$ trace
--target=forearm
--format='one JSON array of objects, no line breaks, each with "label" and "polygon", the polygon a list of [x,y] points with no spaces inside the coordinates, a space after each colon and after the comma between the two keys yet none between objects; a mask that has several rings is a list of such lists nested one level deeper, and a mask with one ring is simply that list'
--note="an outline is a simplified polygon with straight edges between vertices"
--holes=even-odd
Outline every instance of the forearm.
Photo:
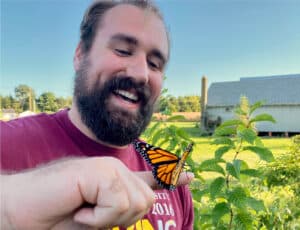
[{"label": "forearm", "polygon": [[8,193],[7,189],[9,186],[10,180],[12,176],[1,175],[1,207],[0,224],[1,222],[0,228],[3,229],[15,229],[15,228],[12,224],[11,219],[10,221],[10,216],[7,203],[8,201]]},{"label": "forearm", "polygon": [[81,200],[76,183],[76,173],[80,173],[76,165],[77,160],[65,160],[56,164],[51,164],[34,170],[16,174],[8,175],[1,175],[2,192],[1,195],[1,229],[47,229],[47,226],[52,226],[56,224],[52,219],[64,212],[67,213],[71,212],[73,208],[80,205]]}]

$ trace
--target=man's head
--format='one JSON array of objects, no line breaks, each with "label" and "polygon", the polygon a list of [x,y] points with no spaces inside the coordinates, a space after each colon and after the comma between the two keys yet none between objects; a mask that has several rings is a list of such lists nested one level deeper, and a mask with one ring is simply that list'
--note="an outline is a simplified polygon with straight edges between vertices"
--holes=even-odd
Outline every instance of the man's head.
[{"label": "man's head", "polygon": [[119,146],[128,144],[140,135],[149,122],[153,111],[153,107],[161,91],[164,70],[169,54],[169,46],[166,28],[158,11],[153,5],[146,1],[125,1],[116,3],[109,1],[95,2],[87,11],[81,25],[81,40],[76,50],[74,61],[74,65],[76,72],[74,99],[82,121],[100,141]]}]

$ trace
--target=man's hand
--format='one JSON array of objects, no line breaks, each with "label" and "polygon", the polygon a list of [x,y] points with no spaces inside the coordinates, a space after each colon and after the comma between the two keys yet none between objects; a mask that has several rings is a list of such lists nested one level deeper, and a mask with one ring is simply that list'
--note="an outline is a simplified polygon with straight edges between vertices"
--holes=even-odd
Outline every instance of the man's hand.
[{"label": "man's hand", "polygon": [[[91,158],[66,160],[24,173],[2,176],[1,213],[1,228],[6,229],[90,229],[95,228],[106,229],[115,226],[127,227],[143,217],[150,209],[154,202],[154,191],[151,189],[158,189],[157,184],[153,177],[151,172],[131,172],[120,160],[109,157],[99,157],[97,158]],[[188,184],[193,178],[192,174],[183,173],[179,181],[179,185]]]}]

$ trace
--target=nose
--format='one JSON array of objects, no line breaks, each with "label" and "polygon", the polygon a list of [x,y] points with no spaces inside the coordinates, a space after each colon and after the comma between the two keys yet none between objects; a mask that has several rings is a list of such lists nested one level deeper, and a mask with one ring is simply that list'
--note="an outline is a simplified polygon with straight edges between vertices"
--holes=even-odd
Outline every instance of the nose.
[{"label": "nose", "polygon": [[129,62],[129,64],[127,68],[127,75],[130,76],[135,79],[137,83],[143,84],[143,85],[148,83],[149,77],[149,71],[148,67],[147,58],[143,55],[140,55],[136,56],[132,59]]}]

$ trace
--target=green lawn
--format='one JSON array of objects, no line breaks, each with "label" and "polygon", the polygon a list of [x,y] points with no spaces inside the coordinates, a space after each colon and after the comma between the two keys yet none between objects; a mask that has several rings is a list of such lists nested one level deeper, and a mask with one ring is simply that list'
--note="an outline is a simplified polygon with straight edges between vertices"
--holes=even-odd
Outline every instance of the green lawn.
[{"label": "green lawn", "polygon": [[[216,149],[218,148],[218,146],[209,144],[212,142],[213,138],[209,137],[202,137],[201,134],[200,129],[196,127],[196,122],[173,122],[169,124],[172,124],[185,130],[192,138],[195,143],[193,150],[192,156],[195,161],[201,162],[206,159],[212,158]],[[277,156],[286,152],[287,152],[289,147],[291,143],[290,138],[276,137],[273,138],[269,137],[262,137],[262,140],[265,146],[269,148],[272,152],[274,156]],[[259,159],[255,153],[249,152],[244,152],[240,154],[239,159],[243,159],[248,163],[250,167],[256,167],[259,163]],[[229,151],[224,157],[228,159],[232,159],[234,153]]]}]

